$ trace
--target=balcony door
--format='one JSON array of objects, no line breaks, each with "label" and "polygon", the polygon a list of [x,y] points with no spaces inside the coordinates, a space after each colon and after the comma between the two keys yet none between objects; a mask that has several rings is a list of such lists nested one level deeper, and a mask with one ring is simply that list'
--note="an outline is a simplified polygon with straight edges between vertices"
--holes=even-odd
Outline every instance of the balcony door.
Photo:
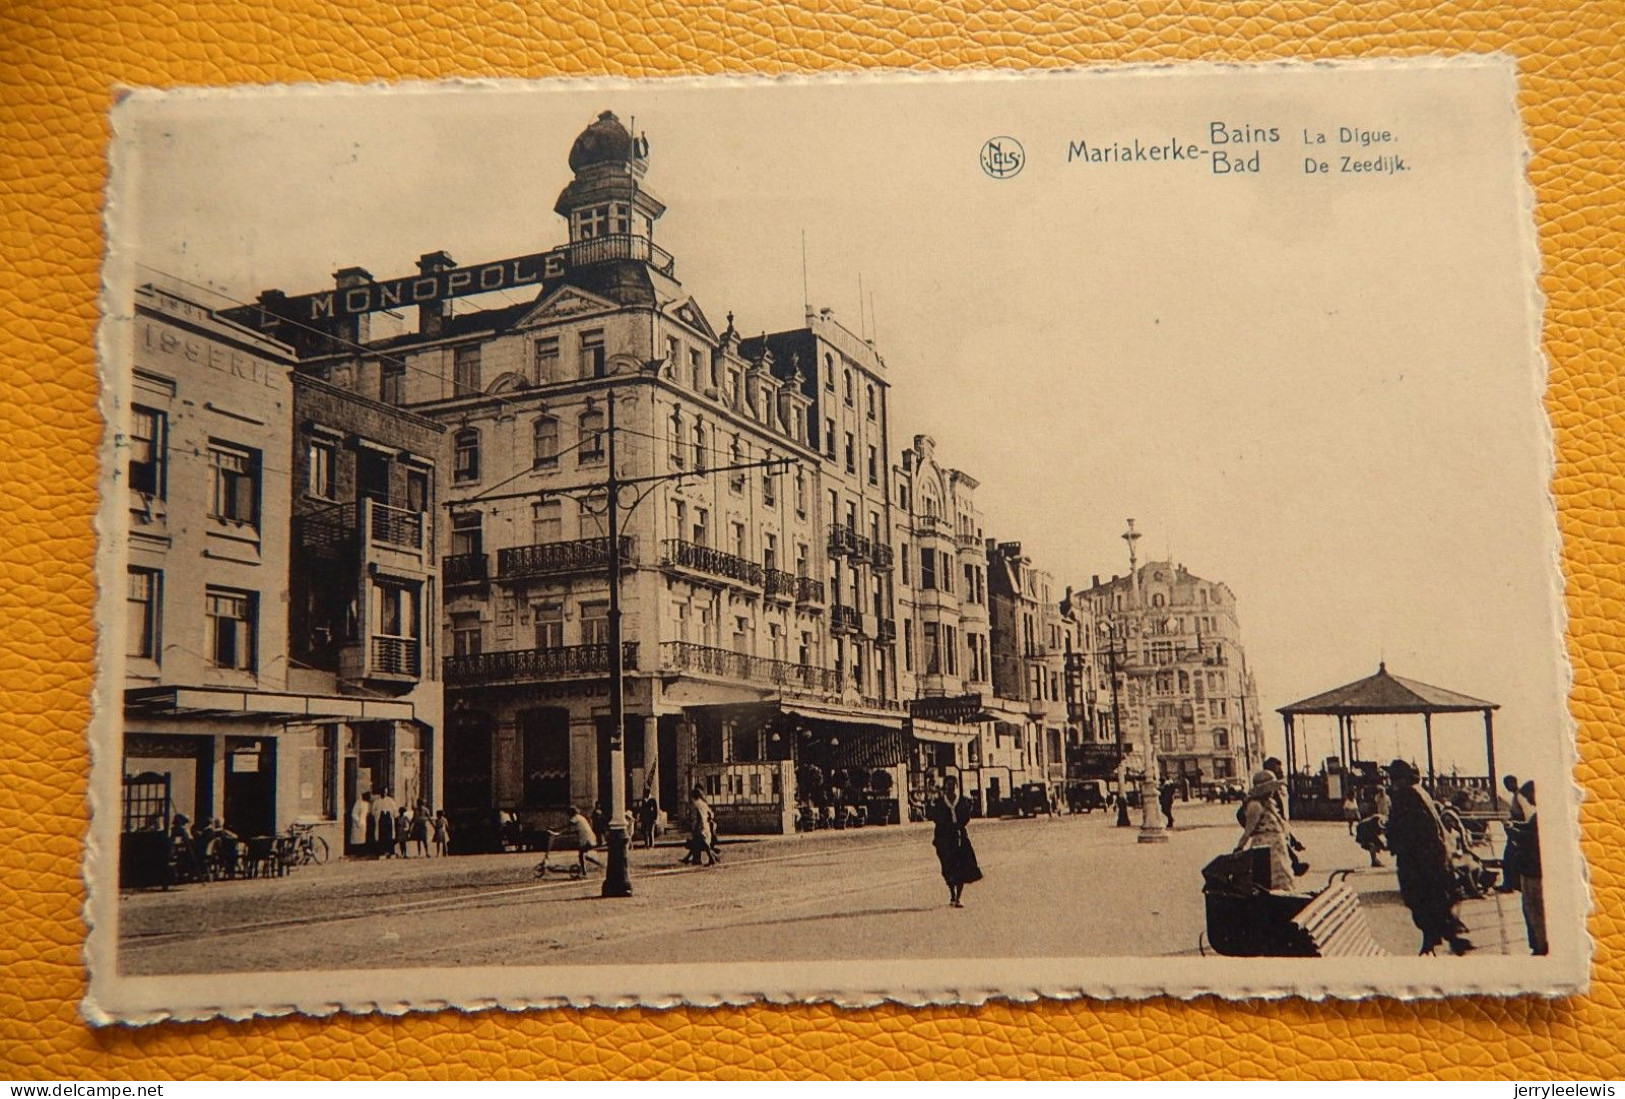
[{"label": "balcony door", "polygon": [[388,456],[366,447],[359,447],[356,451],[357,470],[356,479],[356,500],[370,499],[387,506],[390,502],[390,465]]}]

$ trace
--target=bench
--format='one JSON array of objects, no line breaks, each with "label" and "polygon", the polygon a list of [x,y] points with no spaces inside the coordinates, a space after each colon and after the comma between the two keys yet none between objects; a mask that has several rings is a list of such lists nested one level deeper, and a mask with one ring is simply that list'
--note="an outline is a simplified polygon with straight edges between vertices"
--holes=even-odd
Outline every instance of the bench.
[{"label": "bench", "polygon": [[1329,885],[1302,909],[1292,920],[1313,947],[1315,957],[1351,957],[1384,955],[1388,953],[1374,938],[1356,893],[1346,882],[1341,880]]}]

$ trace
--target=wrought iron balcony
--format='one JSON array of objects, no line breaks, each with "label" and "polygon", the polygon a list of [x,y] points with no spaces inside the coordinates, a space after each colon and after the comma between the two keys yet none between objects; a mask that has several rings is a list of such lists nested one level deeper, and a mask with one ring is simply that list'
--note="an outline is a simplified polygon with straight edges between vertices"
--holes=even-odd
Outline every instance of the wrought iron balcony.
[{"label": "wrought iron balcony", "polygon": [[[575,677],[607,675],[610,671],[611,651],[608,644],[588,644],[567,647],[514,650],[445,657],[443,664],[443,674],[447,686],[467,686],[535,682]],[[638,666],[638,644],[626,641],[622,646],[624,666],[627,671],[636,671]]]},{"label": "wrought iron balcony", "polygon": [[855,555],[858,551],[858,536],[855,530],[842,524],[834,524],[829,529],[829,537],[828,548],[830,556],[834,557]]},{"label": "wrought iron balcony", "polygon": [[442,580],[445,587],[450,588],[455,586],[485,584],[488,579],[488,556],[482,552],[444,556],[441,564]]},{"label": "wrought iron balcony", "polygon": [[886,544],[878,542],[872,542],[870,549],[870,557],[873,568],[880,571],[889,571],[894,567],[895,555],[892,547]]},{"label": "wrought iron balcony", "polygon": [[833,633],[859,633],[861,626],[861,616],[857,608],[839,604],[831,606],[831,615],[830,628]]},{"label": "wrought iron balcony", "polygon": [[769,598],[788,600],[795,598],[799,578],[793,574],[770,568],[764,568],[764,594]]},{"label": "wrought iron balcony", "polygon": [[668,276],[673,275],[674,259],[670,253],[652,243],[648,237],[628,234],[612,234],[571,243],[566,246],[570,266],[574,267],[614,260],[627,260],[646,263]]},{"label": "wrought iron balcony", "polygon": [[409,551],[422,550],[426,543],[428,525],[424,513],[398,508],[371,499],[335,505],[297,518],[295,522],[295,538],[299,547],[315,556],[334,559],[355,553],[363,533],[368,543]]},{"label": "wrought iron balcony", "polygon": [[421,674],[420,665],[420,643],[417,639],[386,636],[372,636],[368,672],[374,674],[402,677],[417,677]]},{"label": "wrought iron balcony", "polygon": [[697,571],[755,587],[763,586],[764,570],[761,565],[738,556],[710,547],[678,539],[670,539],[665,542],[665,564]]},{"label": "wrought iron balcony", "polygon": [[823,581],[811,577],[797,576],[795,598],[798,604],[822,604],[825,599],[825,589]]},{"label": "wrought iron balcony", "polygon": [[832,694],[838,687],[835,673],[829,669],[750,655],[684,641],[662,643],[662,666],[669,670],[690,672],[814,693]]},{"label": "wrought iron balcony", "polygon": [[[517,580],[535,577],[564,575],[569,573],[607,571],[611,562],[610,539],[601,537],[505,548],[498,551],[498,577],[502,580]],[[623,567],[633,563],[633,539],[627,535],[619,539],[619,559]]]}]

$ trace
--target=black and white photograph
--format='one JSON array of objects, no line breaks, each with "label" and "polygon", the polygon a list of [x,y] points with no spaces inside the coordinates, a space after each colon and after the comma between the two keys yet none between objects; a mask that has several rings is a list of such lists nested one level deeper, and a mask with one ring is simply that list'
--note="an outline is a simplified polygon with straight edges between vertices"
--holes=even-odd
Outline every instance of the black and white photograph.
[{"label": "black and white photograph", "polygon": [[1511,62],[1489,59],[767,80],[570,81],[129,91],[114,110],[102,329],[104,465],[87,1017],[110,1022],[307,1012],[776,1000],[979,1002],[991,997],[1555,994],[1583,990],[1590,951],[1578,826],[1532,203]]}]

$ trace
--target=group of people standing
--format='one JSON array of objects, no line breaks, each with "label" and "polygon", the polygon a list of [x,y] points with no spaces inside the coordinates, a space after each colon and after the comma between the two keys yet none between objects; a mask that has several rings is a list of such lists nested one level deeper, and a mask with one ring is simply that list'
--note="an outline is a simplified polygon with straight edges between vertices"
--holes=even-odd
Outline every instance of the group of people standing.
[{"label": "group of people standing", "polygon": [[353,854],[373,858],[409,858],[414,850],[419,857],[447,856],[452,827],[443,809],[430,814],[427,804],[420,801],[415,805],[400,805],[387,789],[378,793],[364,792],[353,804],[349,820],[349,847]]},{"label": "group of people standing", "polygon": [[[1386,766],[1387,785],[1379,790],[1370,815],[1350,814],[1350,828],[1360,845],[1370,853],[1372,867],[1382,865],[1376,853],[1384,848],[1393,853],[1401,898],[1422,935],[1420,954],[1433,954],[1442,945],[1458,956],[1475,949],[1457,912],[1458,903],[1470,896],[1482,896],[1486,877],[1482,861],[1472,852],[1468,824],[1456,807],[1440,807],[1422,786],[1420,772],[1410,762],[1397,758]],[[1537,955],[1547,954],[1543,897],[1534,783],[1507,776],[1504,783],[1511,797],[1500,892],[1520,891],[1530,950]],[[1251,789],[1238,817],[1244,831],[1234,850],[1269,849],[1269,890],[1286,892],[1308,867],[1297,859],[1279,771],[1268,768],[1254,775]]]}]

